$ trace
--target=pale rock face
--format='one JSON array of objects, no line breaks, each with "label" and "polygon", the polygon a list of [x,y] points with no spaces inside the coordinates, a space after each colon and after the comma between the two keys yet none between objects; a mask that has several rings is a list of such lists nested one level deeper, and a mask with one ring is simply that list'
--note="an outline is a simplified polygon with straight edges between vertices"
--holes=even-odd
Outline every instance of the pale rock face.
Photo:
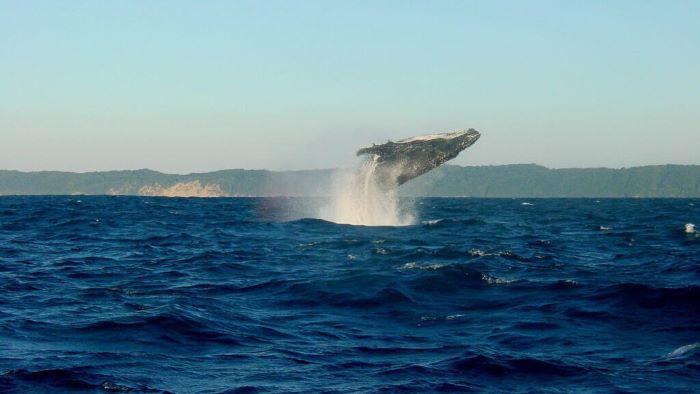
[{"label": "pale rock face", "polygon": [[202,186],[198,179],[191,182],[181,182],[166,188],[156,183],[156,184],[144,186],[140,188],[138,194],[144,196],[186,197],[223,197],[227,194],[223,192],[220,185],[216,184],[209,184]]}]

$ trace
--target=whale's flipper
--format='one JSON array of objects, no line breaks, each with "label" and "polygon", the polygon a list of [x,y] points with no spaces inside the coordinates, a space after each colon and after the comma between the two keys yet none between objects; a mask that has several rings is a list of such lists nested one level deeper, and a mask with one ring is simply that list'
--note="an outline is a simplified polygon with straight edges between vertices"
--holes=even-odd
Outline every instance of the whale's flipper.
[{"label": "whale's flipper", "polygon": [[373,159],[377,161],[377,176],[381,178],[379,182],[389,187],[396,187],[431,170],[456,157],[462,151],[476,142],[480,138],[480,133],[472,128],[468,130],[450,133],[434,134],[413,137],[394,142],[390,141],[384,144],[359,149],[356,155],[374,155]]}]

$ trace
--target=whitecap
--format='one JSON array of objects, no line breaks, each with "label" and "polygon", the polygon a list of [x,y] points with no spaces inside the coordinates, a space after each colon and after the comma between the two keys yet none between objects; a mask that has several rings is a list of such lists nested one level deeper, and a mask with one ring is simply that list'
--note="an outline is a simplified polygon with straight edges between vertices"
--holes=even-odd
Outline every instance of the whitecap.
[{"label": "whitecap", "polygon": [[521,205],[524,206],[533,206],[534,204],[527,202],[522,202]]},{"label": "whitecap", "polygon": [[488,255],[490,255],[485,252],[479,249],[476,248],[469,250],[469,254],[472,256],[476,256],[483,257]]},{"label": "whitecap", "polygon": [[486,252],[481,250],[477,248],[472,248],[474,249],[470,249],[468,253],[472,256],[477,257],[505,257],[514,256],[514,253],[510,251],[506,251]]},{"label": "whitecap", "polygon": [[611,230],[611,227],[605,226],[599,226],[599,230],[603,231],[607,231]]},{"label": "whitecap", "polygon": [[443,316],[439,316],[425,315],[420,317],[421,322],[422,321],[449,321],[462,318],[466,316],[467,315],[461,314],[454,314],[452,315]]},{"label": "whitecap", "polygon": [[403,270],[411,270],[415,269],[422,270],[435,270],[443,268],[447,265],[443,264],[419,264],[415,262],[410,262],[405,264],[398,269]]},{"label": "whitecap", "polygon": [[680,347],[669,353],[664,356],[666,358],[677,358],[685,356],[693,352],[699,347],[700,347],[700,343],[694,343],[686,345]]},{"label": "whitecap", "polygon": [[490,285],[494,285],[509,284],[514,282],[514,280],[509,279],[505,279],[493,277],[485,274],[482,274],[482,280],[488,284]]},{"label": "whitecap", "polygon": [[443,219],[434,219],[432,220],[427,220],[420,222],[424,225],[428,225],[428,226],[437,224],[443,221]]},{"label": "whitecap", "polygon": [[689,223],[685,225],[685,233],[690,234],[694,234],[698,231],[696,231],[696,227],[694,224],[690,223]]},{"label": "whitecap", "polygon": [[385,249],[380,247],[375,249],[375,253],[381,255],[387,255],[388,253],[389,252]]}]

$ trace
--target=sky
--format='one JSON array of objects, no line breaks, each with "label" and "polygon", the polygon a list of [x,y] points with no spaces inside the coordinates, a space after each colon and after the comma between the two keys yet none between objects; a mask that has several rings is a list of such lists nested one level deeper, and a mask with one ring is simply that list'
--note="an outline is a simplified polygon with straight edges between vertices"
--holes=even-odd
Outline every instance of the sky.
[{"label": "sky", "polygon": [[356,164],[355,150],[363,146],[423,134],[474,128],[482,132],[482,139],[451,163],[462,165],[535,163],[554,168],[581,167],[625,167],[655,164],[700,164],[700,1],[240,1],[64,1],[0,0],[0,169],[84,171],[149,168],[165,172],[184,173],[236,168],[287,170],[346,167]]}]

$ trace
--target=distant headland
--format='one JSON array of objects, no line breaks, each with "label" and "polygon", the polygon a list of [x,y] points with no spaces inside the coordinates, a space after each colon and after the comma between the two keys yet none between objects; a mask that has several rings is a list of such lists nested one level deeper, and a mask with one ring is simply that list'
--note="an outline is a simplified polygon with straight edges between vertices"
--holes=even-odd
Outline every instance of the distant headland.
[{"label": "distant headland", "polygon": [[[403,185],[400,190],[401,195],[411,197],[481,197],[506,198],[587,197],[593,198],[620,197],[656,198],[661,197],[700,197],[700,165],[658,165],[617,169],[595,168],[552,169],[532,164],[466,167],[450,165],[443,166]],[[0,195],[125,195],[191,197],[229,197],[246,196],[253,197],[276,196],[322,197],[328,195],[334,178],[345,169],[333,170],[277,171],[236,169],[183,175],[169,174],[145,169],[139,170],[78,173],[49,171],[29,172],[0,170]]]}]

